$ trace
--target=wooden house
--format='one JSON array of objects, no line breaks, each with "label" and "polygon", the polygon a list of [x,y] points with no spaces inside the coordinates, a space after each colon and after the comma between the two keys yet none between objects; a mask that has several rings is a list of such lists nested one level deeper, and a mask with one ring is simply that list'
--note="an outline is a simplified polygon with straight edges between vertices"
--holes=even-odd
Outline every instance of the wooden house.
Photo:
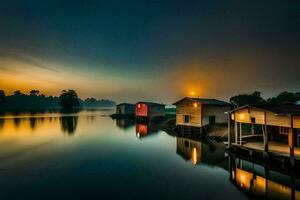
[{"label": "wooden house", "polygon": [[119,115],[134,115],[135,110],[135,106],[134,104],[126,103],[122,103],[117,105],[116,106],[116,114]]},{"label": "wooden house", "polygon": [[135,106],[135,114],[137,119],[142,118],[148,119],[149,120],[155,117],[164,117],[165,115],[165,105],[156,103],[148,102],[137,102]]},{"label": "wooden house", "polygon": [[[275,152],[281,155],[290,156],[294,157],[294,154],[300,158],[300,148],[294,148],[300,146],[299,140],[300,126],[300,105],[292,104],[283,104],[281,105],[248,105],[240,107],[228,112],[228,142],[229,146],[233,145],[239,147],[244,147],[248,149],[253,149],[266,152]],[[233,124],[235,128],[231,128]],[[250,128],[247,132],[247,127]]]},{"label": "wooden house", "polygon": [[225,112],[231,109],[231,104],[226,102],[214,99],[194,98],[186,97],[174,103],[173,105],[176,105],[176,126],[181,126],[196,127],[200,128],[210,124],[221,123],[227,123],[227,118]]}]

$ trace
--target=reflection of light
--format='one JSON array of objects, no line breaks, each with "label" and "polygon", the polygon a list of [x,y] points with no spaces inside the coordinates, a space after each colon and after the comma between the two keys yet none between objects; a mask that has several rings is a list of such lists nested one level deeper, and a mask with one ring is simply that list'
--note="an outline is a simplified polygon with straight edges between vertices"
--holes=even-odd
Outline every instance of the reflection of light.
[{"label": "reflection of light", "polygon": [[195,166],[197,163],[197,149],[194,147],[192,150],[192,162]]},{"label": "reflection of light", "polygon": [[197,103],[194,103],[193,105],[195,108],[198,107]]},{"label": "reflection of light", "polygon": [[142,106],[139,104],[136,106],[139,108]]},{"label": "reflection of light", "polygon": [[140,137],[140,133],[137,133],[137,137]]}]

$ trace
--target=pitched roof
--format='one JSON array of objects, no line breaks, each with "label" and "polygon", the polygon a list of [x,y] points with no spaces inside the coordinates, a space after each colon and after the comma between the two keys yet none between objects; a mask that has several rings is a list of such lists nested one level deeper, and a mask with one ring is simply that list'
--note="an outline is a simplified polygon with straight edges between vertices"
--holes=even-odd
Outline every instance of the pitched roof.
[{"label": "pitched roof", "polygon": [[256,105],[247,105],[239,107],[229,112],[233,112],[241,109],[248,108],[256,108],[269,111],[274,113],[276,114],[280,114],[284,115],[288,114],[295,115],[300,115],[300,105],[289,103],[285,104],[273,105],[268,104]]},{"label": "pitched roof", "polygon": [[198,102],[204,105],[212,105],[227,106],[232,105],[228,103],[227,102],[215,99],[199,98],[194,98],[186,97],[172,104],[175,105],[185,100],[189,100]]},{"label": "pitched roof", "polygon": [[128,103],[120,103],[115,106],[126,105],[133,105],[134,107],[134,104]]},{"label": "pitched roof", "polygon": [[140,101],[140,102],[135,103],[137,104],[141,103],[146,104],[151,106],[155,106],[160,105],[164,106],[164,104],[162,104],[151,102]]}]

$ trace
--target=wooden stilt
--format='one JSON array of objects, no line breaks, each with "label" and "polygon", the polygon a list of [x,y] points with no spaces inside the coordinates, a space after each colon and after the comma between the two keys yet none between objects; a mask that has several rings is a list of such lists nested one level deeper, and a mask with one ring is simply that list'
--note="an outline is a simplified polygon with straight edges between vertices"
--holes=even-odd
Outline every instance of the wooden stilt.
[{"label": "wooden stilt", "polygon": [[267,125],[264,125],[263,127],[263,131],[264,145],[264,151],[267,152],[269,151],[268,138],[268,136]]},{"label": "wooden stilt", "polygon": [[230,113],[228,113],[228,147],[231,147],[231,124]]},{"label": "wooden stilt", "polygon": [[235,144],[238,144],[238,126],[237,128],[238,124],[237,121],[236,123],[235,121]]},{"label": "wooden stilt", "polygon": [[239,123],[240,132],[239,130],[240,134],[240,144],[242,147],[242,123]]}]

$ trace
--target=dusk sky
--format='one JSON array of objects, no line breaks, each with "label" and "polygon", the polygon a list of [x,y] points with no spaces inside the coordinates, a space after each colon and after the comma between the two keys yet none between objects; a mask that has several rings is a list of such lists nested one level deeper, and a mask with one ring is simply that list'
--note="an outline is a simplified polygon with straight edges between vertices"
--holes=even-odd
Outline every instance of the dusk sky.
[{"label": "dusk sky", "polygon": [[238,1],[232,0],[182,1],[111,0],[103,1],[81,0],[64,1],[60,0],[1,0],[0,7],[0,89],[4,89],[8,94],[17,89],[27,92],[32,89],[37,89],[48,95],[59,95],[62,89],[75,89],[81,97],[109,98],[118,102],[125,101],[133,102],[143,100],[171,103],[194,92],[197,97],[219,98],[225,100],[236,94],[253,92],[255,90],[261,91],[265,98],[283,91],[300,91],[300,1],[276,0]]}]

